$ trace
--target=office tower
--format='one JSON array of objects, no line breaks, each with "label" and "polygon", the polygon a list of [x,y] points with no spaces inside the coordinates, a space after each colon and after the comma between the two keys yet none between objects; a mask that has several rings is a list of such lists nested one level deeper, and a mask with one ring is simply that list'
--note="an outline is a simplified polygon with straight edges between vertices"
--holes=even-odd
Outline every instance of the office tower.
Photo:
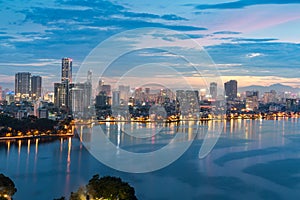
[{"label": "office tower", "polygon": [[206,89],[200,89],[200,100],[203,101],[205,100],[206,93]]},{"label": "office tower", "polygon": [[102,85],[100,91],[101,92],[105,92],[107,96],[111,96],[111,85]]},{"label": "office tower", "polygon": [[120,100],[121,100],[126,103],[127,102],[128,102],[130,95],[130,86],[120,85],[119,86],[120,96]]},{"label": "office tower", "polygon": [[96,96],[96,107],[100,107],[100,108],[104,107],[108,105],[108,97],[106,93],[106,92],[103,91],[99,93],[100,94]]},{"label": "office tower", "polygon": [[67,111],[69,111],[70,105],[71,107],[70,100],[69,86],[72,81],[72,59],[70,58],[62,58],[61,71],[61,83],[54,83],[54,103],[57,108],[63,109]]},{"label": "office tower", "polygon": [[211,82],[210,85],[210,94],[213,99],[216,99],[217,95],[217,83],[215,82]]},{"label": "office tower", "polygon": [[91,105],[92,87],[91,83],[87,82],[83,83],[73,83],[69,84],[70,98],[70,104],[72,108],[72,112],[85,112]]},{"label": "office tower", "polygon": [[69,87],[74,87],[70,89],[71,104],[71,108],[72,112],[75,117],[78,117],[82,115],[84,111],[84,93],[83,95],[84,91],[82,88],[75,86],[71,86]]},{"label": "office tower", "polygon": [[42,95],[41,96],[42,90],[42,77],[40,76],[32,76],[31,79],[31,96],[33,100],[35,100],[41,97]]},{"label": "office tower", "polygon": [[62,58],[61,77],[62,75],[61,80],[63,82],[65,82],[66,81],[70,83],[72,82],[72,59],[70,58]]},{"label": "office tower", "polygon": [[119,106],[120,102],[120,91],[113,91],[112,98],[112,105],[115,106]]},{"label": "office tower", "polygon": [[277,100],[277,94],[275,90],[271,90],[270,92],[265,92],[263,98],[263,102],[264,104],[269,103],[273,103],[275,102],[276,104]]},{"label": "office tower", "polygon": [[194,115],[198,113],[199,113],[199,103],[198,105],[199,99],[199,92],[195,90],[177,90],[176,93],[176,98],[179,108],[180,112],[182,116]]},{"label": "office tower", "polygon": [[237,81],[235,80],[231,80],[229,81],[225,83],[224,82],[225,94],[227,98],[227,100],[232,101],[237,98]]},{"label": "office tower", "polygon": [[28,99],[30,96],[31,78],[31,74],[28,72],[20,72],[16,74],[15,75],[15,93],[17,100],[19,100]]},{"label": "office tower", "polygon": [[144,94],[142,90],[144,89],[141,88],[136,88],[134,93],[134,97],[136,101],[137,104],[138,102],[141,103],[144,99]]},{"label": "office tower", "polygon": [[96,92],[97,95],[101,92],[102,88],[103,84],[104,86],[104,81],[100,79],[98,83],[97,90],[97,94]]},{"label": "office tower", "polygon": [[87,82],[92,84],[92,71],[90,70],[88,70],[87,75]]},{"label": "office tower", "polygon": [[246,91],[246,109],[249,110],[257,110],[259,108],[259,104],[258,100],[259,96],[259,92],[257,91]]},{"label": "office tower", "polygon": [[70,104],[69,103],[69,84],[65,82],[61,83],[54,83],[54,103],[55,107],[64,109],[68,109]]},{"label": "office tower", "polygon": [[92,80],[93,82],[92,77],[92,71],[90,70],[88,70],[87,75],[87,80],[86,84],[90,86],[85,89],[90,90],[86,92],[90,94],[88,96],[90,97],[88,105],[89,106],[93,104],[93,98],[95,95],[94,93],[93,95],[92,84]]}]

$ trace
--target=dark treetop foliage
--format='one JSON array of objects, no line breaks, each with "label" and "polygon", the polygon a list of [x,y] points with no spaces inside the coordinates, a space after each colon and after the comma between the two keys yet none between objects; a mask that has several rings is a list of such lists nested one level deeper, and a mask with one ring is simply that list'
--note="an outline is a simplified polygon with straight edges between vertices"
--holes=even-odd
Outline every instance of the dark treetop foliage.
[{"label": "dark treetop foliage", "polygon": [[70,200],[79,200],[81,195],[84,194],[87,198],[88,199],[93,199],[97,198],[99,199],[120,200],[137,200],[137,197],[135,196],[135,192],[134,188],[129,185],[128,183],[124,182],[119,178],[115,177],[107,176],[100,178],[99,175],[94,175],[85,188],[81,188],[76,192],[71,194]]},{"label": "dark treetop foliage", "polygon": [[16,193],[17,189],[16,190],[14,182],[10,179],[11,178],[4,176],[6,175],[0,174],[0,195],[2,195],[6,194],[10,196],[12,196]]}]

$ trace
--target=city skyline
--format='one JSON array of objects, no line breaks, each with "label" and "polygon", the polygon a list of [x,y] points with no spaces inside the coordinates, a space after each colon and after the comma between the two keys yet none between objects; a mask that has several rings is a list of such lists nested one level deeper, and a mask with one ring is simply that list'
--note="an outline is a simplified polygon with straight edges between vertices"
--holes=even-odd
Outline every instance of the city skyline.
[{"label": "city skyline", "polygon": [[[211,82],[205,87],[197,87],[193,89],[200,91],[203,91],[212,96],[216,98],[217,94],[229,96],[226,92],[226,86],[228,83],[235,82],[236,85],[233,93],[239,94],[239,95],[248,91],[255,91],[266,92],[274,90],[273,91],[294,93],[296,95],[300,94],[300,89],[299,92],[296,88],[278,83],[266,86],[255,84],[246,87],[240,86],[240,83],[236,80],[229,80],[224,82],[222,86],[218,86],[217,82]],[[16,92],[20,86],[19,86],[17,77],[24,77],[28,79],[28,80],[24,82],[28,83],[21,86],[28,92],[21,92],[21,94],[25,94],[31,97],[32,96],[42,97],[42,95],[46,95],[48,93],[55,93],[55,91],[55,85],[64,83],[66,81],[64,77],[65,75],[63,71],[64,67],[64,59],[72,59],[70,58],[61,58],[61,83],[53,83],[52,87],[53,89],[49,91],[43,91],[42,78],[41,76],[33,75],[29,72],[17,72],[14,76],[15,78],[13,86],[14,89],[4,88],[0,85],[1,93],[4,92],[3,94],[14,92],[15,96],[17,93]],[[147,94],[147,89],[153,93],[166,88],[159,85],[153,84],[143,86],[139,87],[133,85],[113,84],[114,88],[109,82],[105,82],[100,78],[98,83],[91,89],[95,90],[92,95],[97,95],[98,91],[102,90],[111,95],[113,91],[121,91],[125,88],[123,87],[127,88],[128,92],[133,92],[135,89],[144,88]],[[89,70],[87,76],[87,82],[91,83],[92,71]],[[171,87],[173,88],[168,88],[174,90],[191,89],[191,88]],[[220,90],[225,93],[223,94],[218,93],[218,89],[223,88],[225,89]],[[75,85],[81,82],[74,82]],[[232,87],[228,90],[231,91]],[[70,75],[70,81],[72,76]],[[70,85],[73,82],[69,82]],[[236,96],[232,97],[236,99]]]},{"label": "city skyline", "polygon": [[[33,1],[26,3],[20,1],[6,2],[0,2],[2,19],[0,27],[1,52],[5,52],[0,57],[0,67],[7,69],[0,74],[2,88],[13,88],[13,82],[15,73],[23,71],[30,71],[35,74],[43,77],[43,82],[47,90],[51,89],[54,82],[59,82],[59,75],[60,58],[66,56],[74,59],[73,68],[74,75],[84,59],[96,45],[108,38],[123,31],[146,27],[164,28],[176,30],[199,43],[208,53],[218,68],[224,83],[228,80],[237,80],[241,86],[248,86],[254,83],[265,86],[277,83],[298,87],[299,68],[300,64],[298,57],[299,53],[299,24],[300,15],[298,11],[300,7],[300,2],[294,1],[279,2],[274,0],[266,2],[255,2],[247,0],[242,0],[233,2],[222,0],[197,2],[193,0],[188,1],[176,0],[171,4],[164,1],[152,3],[133,1],[124,1],[120,2],[102,1],[95,2],[91,1],[82,2],[78,1],[67,2],[63,1],[55,1],[39,2]],[[185,40],[179,35],[155,35],[155,37],[179,43]],[[141,53],[135,62],[139,64],[138,59],[143,60],[147,56],[151,62],[152,58],[149,53],[146,55]],[[200,81],[187,73],[187,78],[196,85]],[[119,67],[129,62],[126,59],[114,67]],[[170,55],[159,54],[160,57],[166,57]],[[151,52],[151,55],[158,55],[157,52]]]}]

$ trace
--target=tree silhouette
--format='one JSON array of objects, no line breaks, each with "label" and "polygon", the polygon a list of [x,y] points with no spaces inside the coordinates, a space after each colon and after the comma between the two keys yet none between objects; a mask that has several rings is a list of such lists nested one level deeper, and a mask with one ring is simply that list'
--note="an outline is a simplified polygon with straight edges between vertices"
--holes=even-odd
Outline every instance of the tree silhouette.
[{"label": "tree silhouette", "polygon": [[16,193],[17,189],[16,190],[14,182],[10,179],[11,178],[4,176],[6,175],[0,174],[0,195],[1,197],[5,197],[5,195],[7,195],[11,197]]},{"label": "tree silhouette", "polygon": [[128,183],[124,182],[119,178],[115,177],[107,176],[100,178],[98,174],[92,177],[92,179],[90,179],[88,184],[84,187],[80,187],[77,192],[72,192],[71,195],[70,200],[79,200],[83,198],[86,199],[99,199],[120,200],[137,200],[137,197],[135,196],[135,192],[134,188],[129,185]]}]

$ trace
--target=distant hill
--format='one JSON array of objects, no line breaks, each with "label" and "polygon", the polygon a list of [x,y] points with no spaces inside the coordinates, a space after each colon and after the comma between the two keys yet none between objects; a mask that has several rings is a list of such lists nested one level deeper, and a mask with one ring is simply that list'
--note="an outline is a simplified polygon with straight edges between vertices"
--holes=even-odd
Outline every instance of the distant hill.
[{"label": "distant hill", "polygon": [[254,85],[243,87],[239,87],[238,90],[241,94],[241,92],[250,91],[259,91],[260,94],[263,94],[265,92],[269,92],[271,90],[275,90],[277,92],[287,92],[285,91],[296,93],[300,92],[300,88],[296,88],[289,86],[278,83],[279,84],[275,84],[268,86],[264,86]]}]

